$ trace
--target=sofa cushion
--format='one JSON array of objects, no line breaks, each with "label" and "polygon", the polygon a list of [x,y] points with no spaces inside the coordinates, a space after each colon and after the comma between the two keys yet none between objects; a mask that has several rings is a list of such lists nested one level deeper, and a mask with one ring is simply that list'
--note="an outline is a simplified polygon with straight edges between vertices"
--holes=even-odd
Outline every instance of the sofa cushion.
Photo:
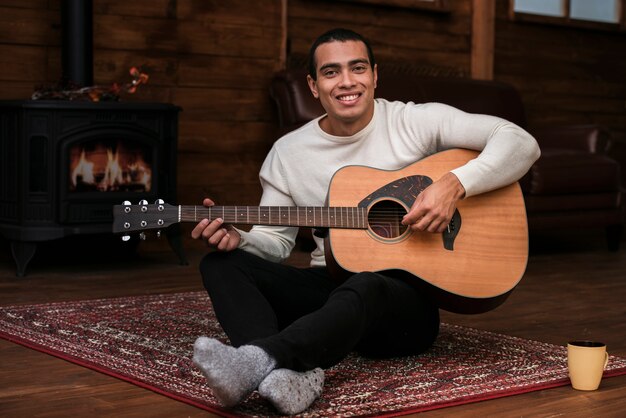
[{"label": "sofa cushion", "polygon": [[418,77],[402,74],[388,75],[380,74],[375,96],[389,100],[399,100],[405,102],[411,101],[417,103],[439,102],[450,105],[470,113],[486,114],[501,117],[522,127],[526,126],[524,107],[518,92],[515,88],[508,84],[495,81],[476,80],[466,78]]},{"label": "sofa cushion", "polygon": [[524,195],[527,212],[532,213],[539,212],[570,211],[604,209],[615,209],[620,207],[621,203],[621,192],[604,192],[606,193],[583,194],[561,195]]},{"label": "sofa cushion", "polygon": [[620,191],[620,168],[618,163],[607,156],[563,149],[542,150],[542,156],[530,169],[530,186],[526,193],[533,195],[562,195],[571,194],[578,195],[590,193],[616,192]]}]

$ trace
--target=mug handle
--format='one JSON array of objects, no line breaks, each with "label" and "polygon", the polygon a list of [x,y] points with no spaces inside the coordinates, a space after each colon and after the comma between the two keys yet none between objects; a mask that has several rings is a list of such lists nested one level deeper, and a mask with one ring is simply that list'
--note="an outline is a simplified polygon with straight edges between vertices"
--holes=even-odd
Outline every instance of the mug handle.
[{"label": "mug handle", "polygon": [[608,364],[609,359],[609,355],[608,352],[605,352],[605,360],[603,368],[603,370],[606,369],[606,368]]}]

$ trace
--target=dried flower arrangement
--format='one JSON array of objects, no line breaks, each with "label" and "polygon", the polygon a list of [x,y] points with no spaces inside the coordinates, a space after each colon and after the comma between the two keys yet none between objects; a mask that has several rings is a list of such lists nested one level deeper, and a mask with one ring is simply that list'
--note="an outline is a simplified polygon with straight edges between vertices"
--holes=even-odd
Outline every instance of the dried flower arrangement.
[{"label": "dried flower arrangement", "polygon": [[132,95],[141,84],[146,84],[150,76],[140,71],[137,67],[132,67],[129,72],[133,79],[128,83],[122,84],[114,83],[108,86],[97,85],[91,86],[81,87],[71,83],[62,83],[52,86],[46,86],[38,87],[31,97],[32,100],[66,100],[89,101],[95,102],[104,101],[119,101],[121,94],[127,93]]}]

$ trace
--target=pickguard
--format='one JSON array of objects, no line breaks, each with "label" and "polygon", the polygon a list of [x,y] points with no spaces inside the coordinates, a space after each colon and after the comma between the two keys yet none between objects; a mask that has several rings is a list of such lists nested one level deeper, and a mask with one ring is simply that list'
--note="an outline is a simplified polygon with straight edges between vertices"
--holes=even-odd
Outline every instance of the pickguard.
[{"label": "pickguard", "polygon": [[[422,175],[414,175],[412,176],[404,177],[390,183],[378,189],[359,202],[358,207],[369,208],[374,204],[383,200],[392,200],[401,202],[407,211],[410,209],[418,195],[427,187],[434,182],[430,177]],[[442,234],[444,248],[453,252],[455,239],[459,232],[461,227],[461,217],[457,208],[447,228]]]}]

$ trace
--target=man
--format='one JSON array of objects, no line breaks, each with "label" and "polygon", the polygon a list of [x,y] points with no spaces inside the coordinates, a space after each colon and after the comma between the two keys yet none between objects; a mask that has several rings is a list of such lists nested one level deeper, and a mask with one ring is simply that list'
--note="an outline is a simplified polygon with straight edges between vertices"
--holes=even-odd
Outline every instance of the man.
[{"label": "man", "polygon": [[[218,319],[232,343],[232,347],[202,336],[194,345],[194,362],[203,371],[214,394],[226,406],[236,405],[256,389],[282,413],[291,414],[303,411],[322,393],[323,369],[334,365],[354,349],[365,355],[380,357],[417,354],[429,348],[439,332],[439,310],[428,296],[403,281],[372,272],[357,273],[341,284],[332,279],[325,267],[323,241],[316,237],[317,247],[312,253],[311,268],[303,269],[278,264],[288,257],[294,245],[297,228],[255,226],[247,233],[224,224],[222,219],[204,219],[192,230],[192,238],[205,240],[215,250],[202,259],[200,269]],[[483,150],[477,158],[443,176],[421,192],[402,222],[417,233],[440,233],[447,227],[459,199],[502,187],[519,179],[539,156],[539,149],[534,139],[522,129],[502,119],[485,115],[471,115],[443,104],[407,104],[375,99],[374,93],[378,79],[376,63],[369,43],[357,33],[343,29],[335,29],[320,36],[310,48],[308,84],[314,97],[319,99],[327,113],[277,141],[264,162],[260,175],[263,191],[261,206],[323,206],[332,175],[345,165],[365,165],[381,169],[396,170],[444,149],[463,148]],[[214,205],[210,199],[204,199],[204,206]]]}]

